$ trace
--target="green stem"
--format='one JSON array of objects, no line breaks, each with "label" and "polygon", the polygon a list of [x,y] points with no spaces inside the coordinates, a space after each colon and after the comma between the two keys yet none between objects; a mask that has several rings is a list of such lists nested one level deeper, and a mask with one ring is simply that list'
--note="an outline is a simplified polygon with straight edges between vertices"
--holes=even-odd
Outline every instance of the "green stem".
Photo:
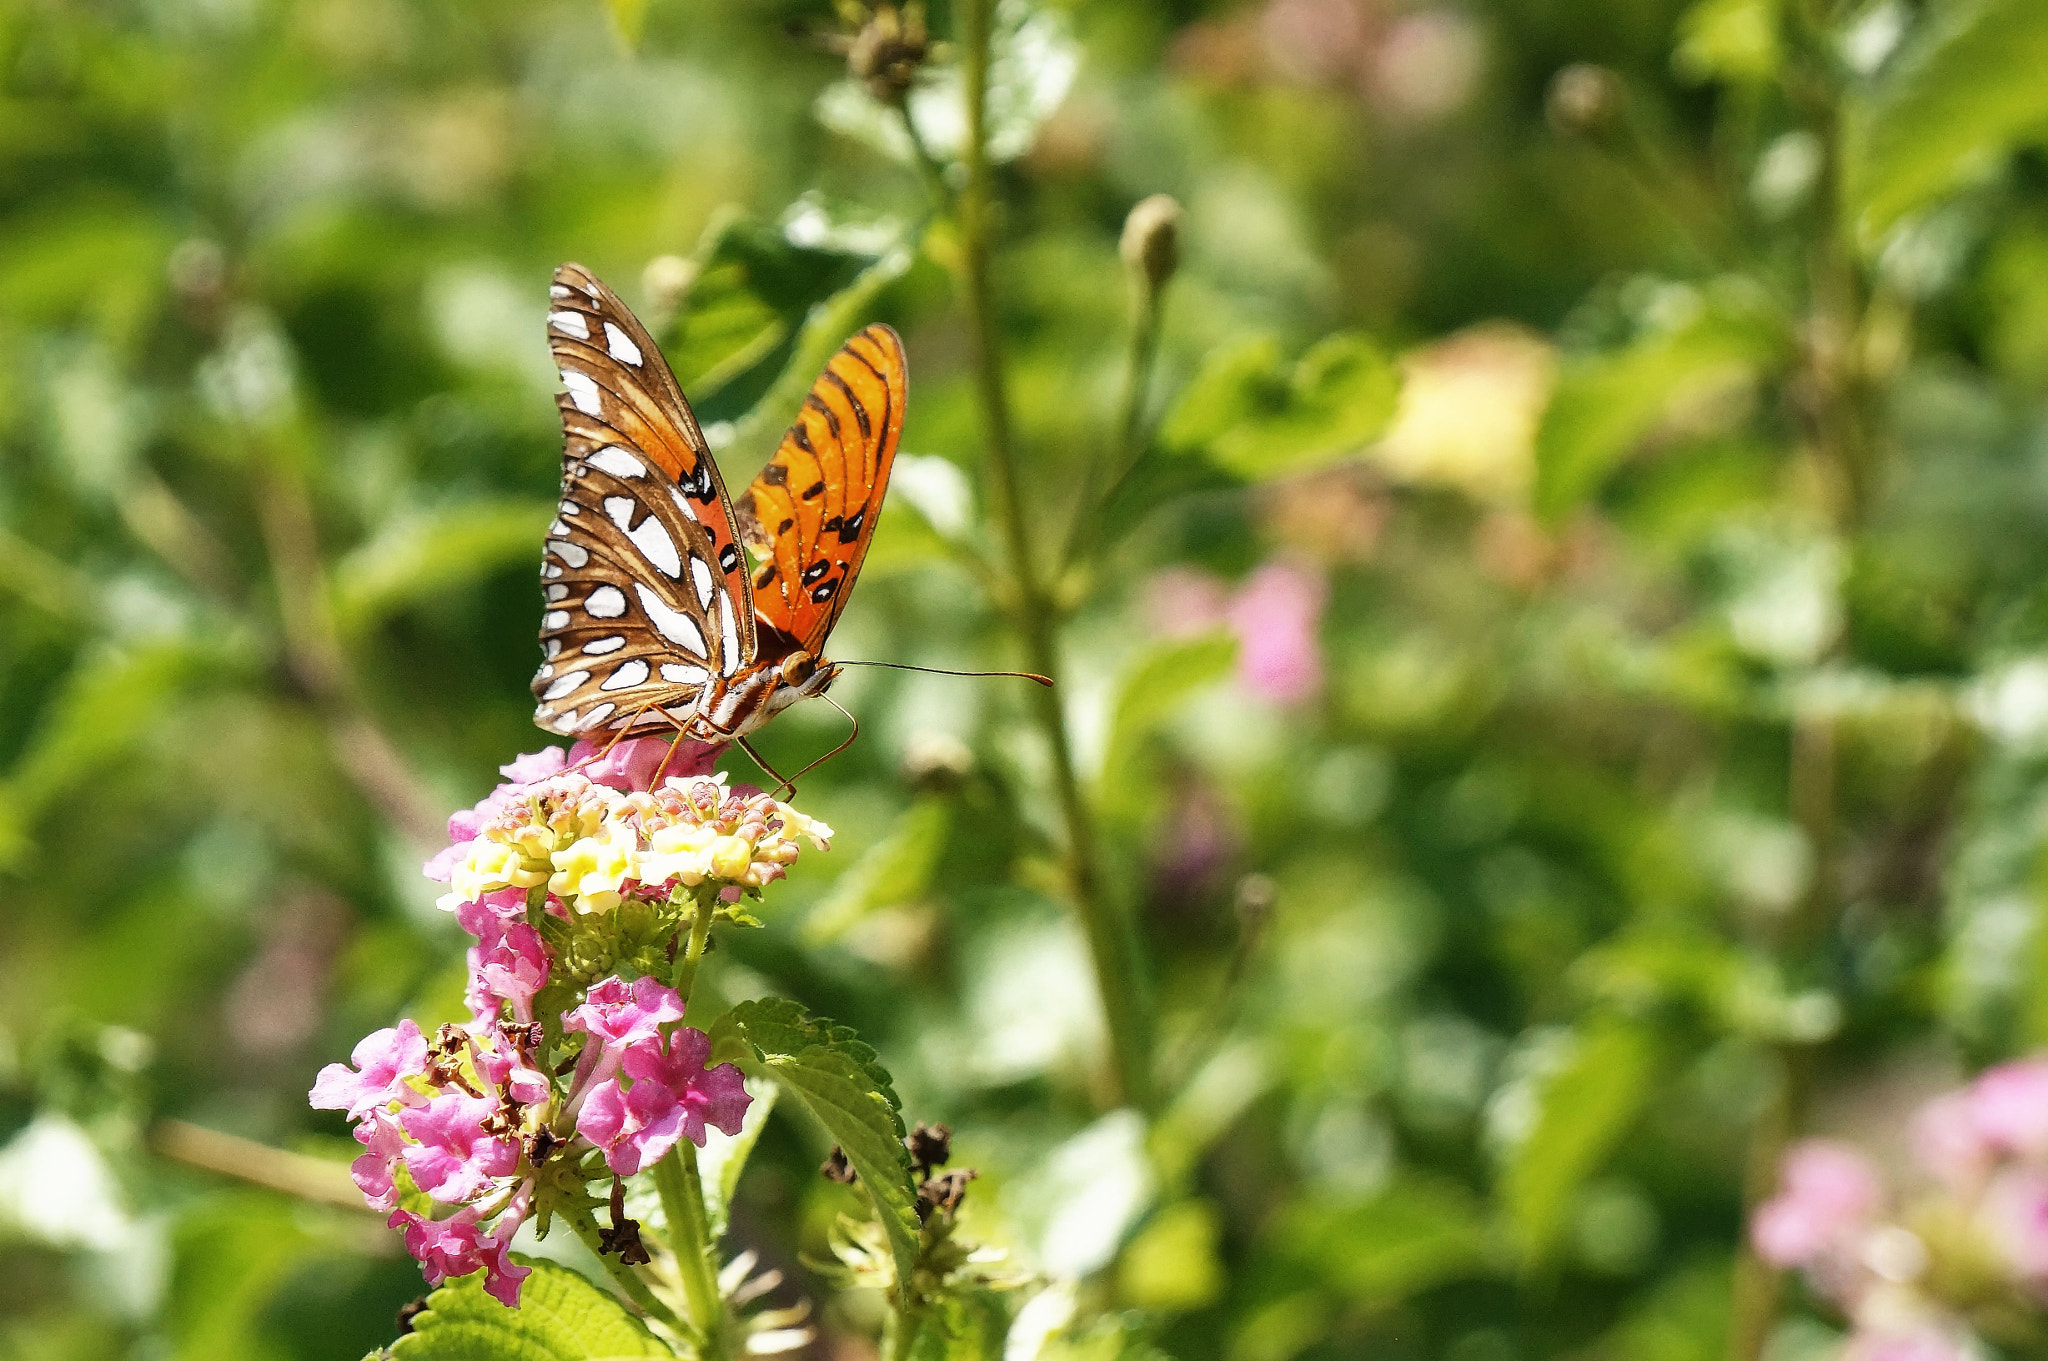
[{"label": "green stem", "polygon": [[[712,1265],[712,1245],[694,1146],[687,1140],[680,1140],[654,1167],[654,1179],[668,1225],[670,1246],[676,1260],[690,1315],[706,1342],[707,1354],[716,1350],[723,1320],[723,1308]],[[694,913],[686,946],[676,968],[674,984],[687,1010],[699,966],[706,950],[717,903],[717,887],[708,885],[693,893]]]},{"label": "green stem", "polygon": [[[1014,611],[1030,669],[1058,681],[1061,671],[1054,607],[1039,577],[1011,439],[1010,419],[991,293],[990,271],[994,226],[992,170],[986,152],[986,118],[991,0],[964,0],[958,10],[968,122],[966,149],[967,184],[959,199],[965,300],[969,315],[978,402],[981,408],[987,460],[1014,587]],[[1149,1062],[1135,937],[1103,885],[1095,826],[1076,773],[1061,698],[1056,689],[1034,688],[1035,717],[1052,756],[1054,783],[1068,839],[1068,873],[1074,902],[1089,942],[1096,980],[1114,1053],[1114,1098],[1144,1106],[1149,1102]]]},{"label": "green stem", "polygon": [[681,958],[677,963],[673,986],[682,999],[686,1012],[699,966],[708,944],[709,932],[717,908],[716,886],[706,886],[695,891],[693,897],[695,910],[686,947]]},{"label": "green stem", "polygon": [[[1146,398],[1158,349],[1165,290],[1139,278],[1133,281],[1132,322],[1126,355],[1115,442],[1106,460],[1090,462],[1083,474],[1083,482],[1056,571],[1055,581],[1072,569],[1091,548],[1101,523],[1101,512],[1121,490],[1143,453]],[[1105,486],[1101,471],[1112,469]]]},{"label": "green stem", "polygon": [[907,1306],[894,1315],[894,1324],[889,1341],[888,1355],[889,1361],[907,1361],[912,1354],[923,1320],[922,1311],[914,1306]]},{"label": "green stem", "polygon": [[710,1258],[710,1238],[694,1144],[681,1139],[654,1167],[655,1183],[669,1227],[669,1235],[692,1321],[707,1340],[707,1349],[714,1349],[723,1323],[723,1308]]},{"label": "green stem", "polygon": [[931,152],[912,116],[906,95],[895,103],[894,107],[902,123],[913,154],[913,159],[930,196],[935,210],[943,212],[951,200],[951,192],[946,183],[943,168]]},{"label": "green stem", "polygon": [[579,1238],[591,1252],[610,1277],[645,1315],[659,1321],[680,1335],[689,1335],[690,1329],[669,1307],[658,1299],[637,1272],[603,1250],[599,1229],[588,1209],[562,1215],[571,1225]]}]

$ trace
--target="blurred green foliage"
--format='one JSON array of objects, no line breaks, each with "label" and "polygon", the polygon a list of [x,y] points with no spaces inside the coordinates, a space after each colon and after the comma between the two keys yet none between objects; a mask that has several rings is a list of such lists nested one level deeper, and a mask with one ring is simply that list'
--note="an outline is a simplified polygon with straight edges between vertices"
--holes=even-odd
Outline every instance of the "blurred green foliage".
[{"label": "blurred green foliage", "polygon": [[[1787,1132],[1883,1133],[1957,1070],[2048,1041],[2048,801],[2048,12],[2034,0],[1010,0],[998,7],[990,137],[1003,199],[994,281],[1029,520],[1053,546],[1103,489],[1111,517],[1049,586],[1066,619],[1064,702],[1109,886],[1140,940],[1155,1101],[1109,1110],[1101,1005],[1068,894],[1044,748],[1015,683],[850,671],[834,693],[863,718],[861,742],[803,782],[803,804],[841,832],[704,971],[720,1001],[786,995],[854,1027],[876,1052],[782,1075],[893,1088],[979,1172],[963,1218],[1035,1285],[949,1305],[920,1356],[1670,1360],[1810,1353],[1828,1337],[1740,1251],[1742,1214]],[[961,141],[949,53],[911,97],[930,171],[825,42],[841,21],[824,1],[20,0],[0,12],[0,1356],[349,1359],[388,1341],[420,1278],[389,1232],[340,1200],[250,1187],[162,1150],[186,1124],[258,1141],[332,1172],[355,1146],[303,1101],[314,1072],[376,1026],[453,1010],[462,940],[416,867],[503,760],[528,749],[538,546],[560,468],[542,316],[555,263],[587,263],[648,318],[738,484],[752,473],[830,348],[871,319],[906,335],[913,391],[896,488],[836,653],[945,666],[1022,664],[999,576],[954,217],[937,205]],[[784,1100],[729,1203],[733,1236],[820,1305],[815,1356],[869,1356],[879,1306],[813,1271],[852,1193],[815,1175],[829,1139]],[[1257,630],[1184,615],[1190,580],[1223,592],[1273,560],[1327,586],[1314,698],[1274,701],[1252,682]],[[1186,205],[1154,371],[1133,386],[1123,213],[1155,191]],[[801,706],[762,736],[770,760],[792,770],[839,739],[837,715]],[[638,1327],[570,1270],[528,1288],[605,1316],[628,1350]],[[1119,443],[1120,400],[1141,395],[1138,447]]]}]

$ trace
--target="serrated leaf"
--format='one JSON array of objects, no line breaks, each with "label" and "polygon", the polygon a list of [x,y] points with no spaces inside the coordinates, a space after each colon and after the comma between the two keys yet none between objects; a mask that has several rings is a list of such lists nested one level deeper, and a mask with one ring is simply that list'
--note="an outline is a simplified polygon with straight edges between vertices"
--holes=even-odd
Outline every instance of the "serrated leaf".
[{"label": "serrated leaf", "polygon": [[2048,134],[2048,9],[2037,0],[1962,0],[1933,8],[1922,29],[1862,99],[1850,105],[1844,193],[1860,232],[1871,241],[1902,217],[1986,173],[2020,144],[2039,141]]},{"label": "serrated leaf", "polygon": [[810,1014],[790,999],[767,998],[740,1003],[711,1025],[711,1063],[735,1062],[752,1074],[765,1073],[794,1095],[839,1144],[867,1192],[890,1239],[900,1280],[909,1282],[915,1271],[919,1228],[898,1099],[876,1053],[849,1028]]},{"label": "serrated leaf", "polygon": [[345,633],[357,633],[400,607],[442,597],[459,586],[487,577],[510,563],[537,561],[540,536],[554,509],[553,502],[494,500],[458,503],[429,513],[399,517],[337,563],[333,576],[333,604],[337,626]]},{"label": "serrated leaf", "polygon": [[673,1353],[613,1297],[574,1271],[545,1262],[532,1262],[533,1271],[523,1284],[519,1308],[508,1308],[484,1293],[482,1272],[453,1280],[428,1296],[427,1309],[413,1318],[411,1333],[399,1338],[388,1351],[398,1361],[591,1361],[636,1357],[673,1357]]},{"label": "serrated leaf", "polygon": [[1557,1245],[1581,1185],[1601,1167],[1635,1121],[1649,1095],[1660,1058],[1654,1035],[1635,1023],[1614,1017],[1591,1021],[1576,1035],[1569,1060],[1540,1086],[1540,1114],[1530,1135],[1515,1149],[1500,1186],[1502,1205],[1528,1265],[1545,1260]]},{"label": "serrated leaf", "polygon": [[1009,1325],[1009,1313],[998,1296],[984,1290],[960,1294],[949,1294],[920,1313],[918,1331],[909,1354],[914,1361],[995,1361],[1005,1355],[1004,1344]]},{"label": "serrated leaf", "polygon": [[1292,366],[1285,364],[1277,339],[1259,336],[1213,353],[1163,423],[1160,438],[1164,446],[1185,452],[1200,452],[1222,472],[1252,481],[1304,471],[1355,453],[1384,430],[1394,413],[1399,390],[1399,374],[1381,349],[1357,333],[1336,333],[1316,343]]},{"label": "serrated leaf", "polygon": [[838,939],[872,911],[920,897],[927,890],[952,826],[951,800],[930,794],[913,802],[888,832],[839,877],[830,893],[803,924],[807,939],[821,943]]}]

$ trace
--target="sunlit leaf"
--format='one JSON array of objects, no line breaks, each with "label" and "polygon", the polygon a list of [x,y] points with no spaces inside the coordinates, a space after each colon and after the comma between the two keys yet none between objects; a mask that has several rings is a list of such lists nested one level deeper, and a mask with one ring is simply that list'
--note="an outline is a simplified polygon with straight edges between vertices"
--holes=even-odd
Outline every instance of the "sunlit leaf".
[{"label": "sunlit leaf", "polygon": [[756,1075],[748,1084],[751,1097],[739,1134],[728,1136],[713,1128],[707,1130],[706,1143],[698,1158],[710,1233],[714,1242],[725,1235],[731,1208],[742,1175],[779,1096],[780,1087],[773,1081]]},{"label": "sunlit leaf", "polygon": [[1410,1172],[1367,1201],[1334,1204],[1311,1198],[1296,1203],[1282,1215],[1274,1233],[1286,1242],[1288,1253],[1345,1295],[1381,1308],[1438,1284],[1490,1270],[1490,1241],[1477,1197],[1454,1181]]},{"label": "sunlit leaf", "polygon": [[914,900],[926,892],[952,825],[952,801],[944,797],[929,794],[914,802],[883,837],[838,877],[831,891],[805,921],[806,936],[820,942],[839,939],[870,913],[881,908]]},{"label": "sunlit leaf", "polygon": [[332,588],[337,626],[345,633],[357,633],[396,610],[440,599],[461,587],[486,578],[511,565],[529,566],[538,561],[540,540],[553,510],[552,502],[497,500],[458,503],[433,512],[397,517],[370,540],[349,553],[333,569]]},{"label": "sunlit leaf", "polygon": [[1213,353],[1165,420],[1159,439],[1169,448],[1203,453],[1223,471],[1248,481],[1301,472],[1356,453],[1392,420],[1399,391],[1399,374],[1383,352],[1366,337],[1341,332],[1316,343],[1291,366],[1284,362],[1278,342],[1270,337],[1251,339]]},{"label": "sunlit leaf", "polygon": [[901,1280],[909,1280],[915,1269],[919,1223],[909,1176],[900,1103],[877,1054],[848,1028],[809,1014],[795,1001],[771,998],[740,1003],[711,1025],[712,1063],[735,1062],[749,1072],[769,1075],[808,1109],[846,1154],[889,1237]]},{"label": "sunlit leaf", "polygon": [[1845,194],[1861,234],[1872,243],[1900,217],[1994,170],[2012,149],[2048,137],[2048,23],[2048,8],[2034,0],[1960,0],[1926,10],[1921,29],[1881,75],[1867,97],[1851,105]]},{"label": "sunlit leaf", "polygon": [[1603,1164],[1629,1130],[1650,1094],[1659,1061],[1659,1046],[1650,1032],[1629,1021],[1610,1018],[1593,1020],[1574,1035],[1567,1062],[1538,1086],[1538,1114],[1529,1135],[1515,1149],[1499,1188],[1503,1207],[1527,1262],[1546,1260],[1561,1237],[1578,1190]]},{"label": "sunlit leaf", "polygon": [[606,1361],[610,1358],[667,1357],[674,1355],[611,1295],[575,1272],[548,1262],[531,1262],[532,1274],[524,1280],[518,1309],[508,1308],[484,1292],[481,1271],[451,1281],[428,1296],[427,1309],[413,1318],[410,1331],[387,1350],[397,1361]]}]

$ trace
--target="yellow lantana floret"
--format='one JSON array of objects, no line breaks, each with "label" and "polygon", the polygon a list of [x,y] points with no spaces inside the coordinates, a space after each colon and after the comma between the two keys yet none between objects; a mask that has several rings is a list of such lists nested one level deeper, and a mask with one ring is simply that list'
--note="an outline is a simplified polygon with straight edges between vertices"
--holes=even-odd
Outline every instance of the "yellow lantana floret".
[{"label": "yellow lantana floret", "polygon": [[613,824],[600,828],[596,835],[581,838],[552,856],[555,872],[547,883],[551,892],[566,900],[572,900],[577,910],[585,913],[615,909],[621,900],[620,885],[634,875],[638,848],[638,835],[628,826]]}]

